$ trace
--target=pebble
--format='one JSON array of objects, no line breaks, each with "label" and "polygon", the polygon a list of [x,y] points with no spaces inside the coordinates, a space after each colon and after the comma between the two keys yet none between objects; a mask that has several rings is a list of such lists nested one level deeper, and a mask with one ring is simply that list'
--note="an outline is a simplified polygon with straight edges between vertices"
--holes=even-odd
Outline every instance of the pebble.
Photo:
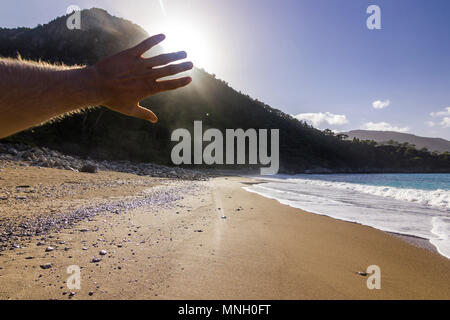
[{"label": "pebble", "polygon": [[54,251],[54,248],[50,246],[46,248],[45,252],[50,252]]},{"label": "pebble", "polygon": [[47,264],[40,265],[40,268],[46,270],[44,269],[48,269],[52,268],[52,264],[51,263],[47,263]]},{"label": "pebble", "polygon": [[97,263],[101,261],[101,259],[96,257],[95,257],[90,261],[93,263]]},{"label": "pebble", "polygon": [[103,256],[107,254],[107,251],[106,250],[102,250],[98,253]]}]

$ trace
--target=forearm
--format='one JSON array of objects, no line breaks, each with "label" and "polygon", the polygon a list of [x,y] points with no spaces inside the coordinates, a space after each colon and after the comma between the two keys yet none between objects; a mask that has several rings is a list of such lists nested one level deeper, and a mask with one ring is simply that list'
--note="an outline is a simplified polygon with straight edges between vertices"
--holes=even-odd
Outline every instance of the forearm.
[{"label": "forearm", "polygon": [[60,66],[53,66],[40,63],[29,62],[7,59],[0,59],[0,138],[40,124],[52,118],[89,106],[95,106],[102,102],[99,93],[96,89],[95,82],[91,69],[87,68],[71,68]]},{"label": "forearm", "polygon": [[186,86],[193,80],[189,77],[182,77],[177,79],[165,80],[161,79],[181,73],[193,68],[193,64],[189,62],[170,64],[187,57],[186,52],[178,52],[156,56],[148,59],[143,57],[144,53],[164,40],[164,35],[156,35],[145,40],[136,46],[112,56],[101,60],[95,66],[83,68],[55,66],[39,63],[0,58],[0,138],[7,136],[40,124],[58,116],[76,111],[84,107],[101,105],[126,115],[155,123],[159,120],[152,111],[139,105],[139,101],[147,97],[164,91],[173,90]]}]

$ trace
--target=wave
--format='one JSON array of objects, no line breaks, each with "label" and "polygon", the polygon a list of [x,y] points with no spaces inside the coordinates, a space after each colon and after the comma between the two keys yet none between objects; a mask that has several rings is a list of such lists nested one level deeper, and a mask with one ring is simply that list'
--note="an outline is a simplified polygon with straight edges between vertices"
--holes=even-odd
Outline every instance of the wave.
[{"label": "wave", "polygon": [[[450,190],[426,190],[406,188],[401,188],[385,186],[375,186],[344,182],[324,181],[309,179],[302,179],[301,178],[302,183],[344,190],[355,191],[363,193],[405,201],[443,209],[450,210]],[[287,179],[288,182],[299,181],[300,179]]]},{"label": "wave", "polygon": [[245,190],[259,194],[265,197],[277,200],[281,203],[313,213],[327,216],[346,221],[358,223],[384,231],[427,239],[437,250],[440,254],[450,259],[450,190],[428,190],[368,185],[345,182],[317,180],[294,177],[268,178],[263,183],[244,188]]}]

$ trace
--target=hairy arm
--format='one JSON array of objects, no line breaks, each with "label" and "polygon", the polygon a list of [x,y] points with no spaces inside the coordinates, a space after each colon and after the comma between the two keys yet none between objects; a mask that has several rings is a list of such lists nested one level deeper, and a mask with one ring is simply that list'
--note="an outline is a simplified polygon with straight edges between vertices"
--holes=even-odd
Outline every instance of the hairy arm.
[{"label": "hairy arm", "polygon": [[151,48],[164,40],[164,35],[157,35],[146,40],[135,47],[103,60],[91,67],[73,67],[55,66],[39,63],[8,59],[0,59],[0,138],[5,137],[40,124],[55,117],[91,106],[102,105],[121,113],[146,120],[154,123],[158,120],[155,114],[149,110],[140,106],[138,102],[151,95],[164,91],[176,89],[184,86],[192,82],[190,77],[161,81],[159,79],[186,71],[193,67],[191,62],[175,64],[169,64],[186,57],[186,52],[169,53],[146,59],[141,56]]}]

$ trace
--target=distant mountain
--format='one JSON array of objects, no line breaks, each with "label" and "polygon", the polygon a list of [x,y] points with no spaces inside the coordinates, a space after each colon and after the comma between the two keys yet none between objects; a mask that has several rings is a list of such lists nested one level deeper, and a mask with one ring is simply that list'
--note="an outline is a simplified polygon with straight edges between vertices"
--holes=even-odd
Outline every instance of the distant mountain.
[{"label": "distant mountain", "polygon": [[[160,121],[155,126],[148,122],[128,117],[104,108],[95,108],[18,134],[6,140],[10,142],[19,142],[48,147],[67,153],[91,158],[154,162],[164,164],[171,164],[171,134],[174,129],[186,128],[192,131],[194,120],[203,120],[203,129],[216,128],[223,132],[227,129],[280,129],[280,164],[281,172],[291,173],[312,170],[316,172],[397,172],[401,171],[440,172],[450,172],[450,155],[436,156],[404,146],[377,147],[370,142],[360,141],[346,141],[329,131],[323,132],[280,111],[235,90],[226,83],[199,69],[192,71],[193,83],[186,88],[153,96],[143,101],[143,105],[151,108],[158,116]],[[60,17],[45,25],[34,28],[0,29],[0,56],[16,57],[19,52],[23,58],[64,63],[69,65],[78,64],[92,65],[102,58],[135,45],[149,35],[143,29],[129,21],[114,17],[99,8],[81,11],[82,30],[69,30],[66,26],[67,16]],[[233,166],[232,168],[247,168],[250,166]]]},{"label": "distant mountain", "polygon": [[413,145],[415,145],[417,149],[427,148],[428,150],[432,152],[436,151],[441,152],[450,152],[450,141],[444,139],[438,138],[434,138],[422,137],[411,134],[389,131],[381,131],[359,130],[356,130],[345,133],[349,136],[349,139],[357,138],[361,140],[373,140],[380,144],[389,144],[389,142],[407,143]]}]

